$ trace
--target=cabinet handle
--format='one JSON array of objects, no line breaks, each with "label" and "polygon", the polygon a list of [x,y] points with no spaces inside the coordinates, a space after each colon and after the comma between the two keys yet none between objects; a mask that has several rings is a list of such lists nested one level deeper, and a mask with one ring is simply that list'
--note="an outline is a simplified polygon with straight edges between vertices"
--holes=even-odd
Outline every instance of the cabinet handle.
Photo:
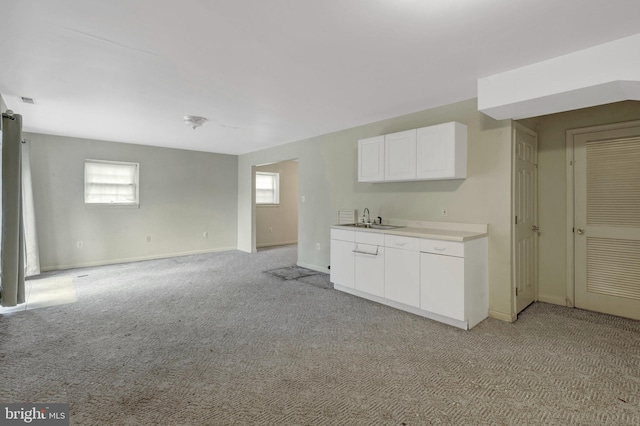
[{"label": "cabinet handle", "polygon": [[446,250],[446,247],[434,247],[434,250],[442,252]]},{"label": "cabinet handle", "polygon": [[376,256],[378,255],[378,251],[379,247],[376,247],[376,252],[374,253],[363,251],[358,250],[356,246],[356,249],[352,250],[353,253],[363,254],[367,255]]},{"label": "cabinet handle", "polygon": [[405,243],[407,242],[397,242],[395,243],[397,246],[401,246],[401,247],[407,244]]}]

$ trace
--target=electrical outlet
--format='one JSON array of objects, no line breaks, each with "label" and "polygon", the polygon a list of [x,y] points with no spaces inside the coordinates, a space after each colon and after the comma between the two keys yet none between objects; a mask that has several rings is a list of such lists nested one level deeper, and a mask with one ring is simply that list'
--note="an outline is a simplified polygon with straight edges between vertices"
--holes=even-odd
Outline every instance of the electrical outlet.
[{"label": "electrical outlet", "polygon": [[146,239],[147,243],[150,243],[151,241],[151,236],[147,236]]},{"label": "electrical outlet", "polygon": [[206,231],[204,232],[203,233],[203,238],[208,238],[208,232]]},{"label": "electrical outlet", "polygon": [[442,214],[442,216],[448,216],[448,209],[445,207],[443,207],[441,212]]},{"label": "electrical outlet", "polygon": [[77,248],[83,248],[83,241],[77,241]]},{"label": "electrical outlet", "polygon": [[316,243],[316,250],[320,250],[321,248],[321,247],[320,243]]},{"label": "electrical outlet", "polygon": [[306,198],[303,194],[301,197],[301,203],[305,203],[306,202]]},{"label": "electrical outlet", "polygon": [[268,228],[268,229],[271,234],[273,232],[273,228],[271,227]]}]

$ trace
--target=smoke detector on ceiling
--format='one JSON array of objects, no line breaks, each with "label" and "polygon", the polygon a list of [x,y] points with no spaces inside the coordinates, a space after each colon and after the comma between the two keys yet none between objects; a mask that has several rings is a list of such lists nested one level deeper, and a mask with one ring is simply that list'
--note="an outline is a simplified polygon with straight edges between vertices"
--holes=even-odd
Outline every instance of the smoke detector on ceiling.
[{"label": "smoke detector on ceiling", "polygon": [[187,125],[191,127],[195,130],[198,127],[202,126],[207,120],[206,118],[198,116],[186,115],[182,117],[186,126]]}]

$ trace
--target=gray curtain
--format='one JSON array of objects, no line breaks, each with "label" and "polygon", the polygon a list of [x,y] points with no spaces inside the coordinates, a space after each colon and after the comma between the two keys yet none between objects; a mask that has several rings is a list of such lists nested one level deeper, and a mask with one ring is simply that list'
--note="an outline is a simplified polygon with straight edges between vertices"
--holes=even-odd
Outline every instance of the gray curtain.
[{"label": "gray curtain", "polygon": [[0,283],[1,287],[0,302],[2,306],[9,307],[25,302],[25,261],[24,228],[22,210],[22,161],[21,156],[22,146],[22,117],[18,115],[10,115],[3,112],[2,117],[2,236],[0,246],[1,269],[0,274]]},{"label": "gray curtain", "polygon": [[25,276],[28,277],[40,274],[39,250],[36,229],[35,211],[31,175],[31,159],[30,150],[31,146],[30,141],[23,141],[21,145],[21,168],[22,186],[22,212],[24,228],[24,236]]}]

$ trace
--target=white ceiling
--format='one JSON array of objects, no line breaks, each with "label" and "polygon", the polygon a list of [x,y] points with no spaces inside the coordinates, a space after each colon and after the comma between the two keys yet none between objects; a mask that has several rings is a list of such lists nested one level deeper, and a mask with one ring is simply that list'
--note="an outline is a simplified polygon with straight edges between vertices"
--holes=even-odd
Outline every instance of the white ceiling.
[{"label": "white ceiling", "polygon": [[[0,90],[9,108],[24,115],[25,131],[233,154],[241,154],[478,96],[477,79],[638,33],[639,0],[179,0],[0,0]],[[210,121],[195,131],[182,124],[183,114],[206,116]],[[22,104],[19,96],[34,97],[36,105]]]}]

